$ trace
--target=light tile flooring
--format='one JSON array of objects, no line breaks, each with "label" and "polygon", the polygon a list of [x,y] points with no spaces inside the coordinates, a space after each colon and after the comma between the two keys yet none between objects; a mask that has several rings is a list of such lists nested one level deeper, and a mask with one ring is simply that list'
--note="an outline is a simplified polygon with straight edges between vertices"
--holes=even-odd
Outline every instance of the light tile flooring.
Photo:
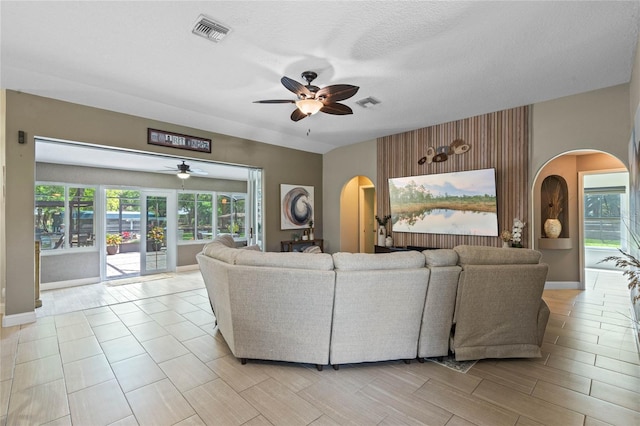
[{"label": "light tile flooring", "polygon": [[243,365],[233,357],[216,327],[198,270],[135,283],[116,286],[100,285],[44,292],[37,323],[1,329],[0,364],[0,425],[197,425],[206,424],[229,425],[450,425],[640,425],[640,365],[629,317],[626,285],[618,273],[590,271],[587,291],[554,290],[544,292],[552,313],[546,332],[542,359],[482,360],[465,375],[433,363],[390,362],[345,366],[336,371],[327,367],[320,373],[311,365],[256,361]]}]

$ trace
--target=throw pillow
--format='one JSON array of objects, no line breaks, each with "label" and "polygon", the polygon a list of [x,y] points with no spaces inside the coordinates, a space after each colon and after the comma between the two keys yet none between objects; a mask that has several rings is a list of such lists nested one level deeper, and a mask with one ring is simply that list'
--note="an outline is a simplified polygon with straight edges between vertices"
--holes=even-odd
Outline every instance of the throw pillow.
[{"label": "throw pillow", "polygon": [[303,251],[303,253],[311,253],[313,254],[318,253],[322,253],[322,251],[319,246],[313,245],[306,247]]}]

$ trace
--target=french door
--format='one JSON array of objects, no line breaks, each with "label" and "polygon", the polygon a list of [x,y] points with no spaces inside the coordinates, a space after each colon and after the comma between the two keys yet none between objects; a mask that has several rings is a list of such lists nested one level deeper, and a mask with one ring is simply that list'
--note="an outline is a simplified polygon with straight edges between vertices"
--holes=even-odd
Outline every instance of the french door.
[{"label": "french door", "polygon": [[176,258],[176,243],[175,239],[176,231],[176,200],[174,192],[152,191],[142,190],[141,195],[141,225],[145,232],[145,238],[140,240],[147,242],[141,245],[140,256],[140,275],[146,275],[175,270]]}]

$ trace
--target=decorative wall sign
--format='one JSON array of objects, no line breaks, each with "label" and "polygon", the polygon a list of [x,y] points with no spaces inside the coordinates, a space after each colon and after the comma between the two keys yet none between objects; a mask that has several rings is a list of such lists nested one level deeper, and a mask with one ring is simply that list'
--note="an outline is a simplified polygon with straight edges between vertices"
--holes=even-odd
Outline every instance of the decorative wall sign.
[{"label": "decorative wall sign", "polygon": [[202,152],[211,153],[211,139],[207,139],[159,130],[148,128],[148,144],[172,147],[175,148]]},{"label": "decorative wall sign", "polygon": [[309,223],[314,217],[314,187],[297,185],[281,184],[281,229],[301,229],[309,227]]}]

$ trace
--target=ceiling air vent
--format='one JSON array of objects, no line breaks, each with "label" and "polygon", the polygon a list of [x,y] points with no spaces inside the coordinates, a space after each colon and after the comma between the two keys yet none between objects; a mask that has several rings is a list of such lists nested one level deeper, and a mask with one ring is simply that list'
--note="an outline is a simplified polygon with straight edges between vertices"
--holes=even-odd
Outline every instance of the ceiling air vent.
[{"label": "ceiling air vent", "polygon": [[381,101],[373,97],[368,97],[355,102],[355,103],[364,108],[370,108],[380,103]]},{"label": "ceiling air vent", "polygon": [[218,42],[224,38],[228,33],[230,29],[202,15],[200,15],[192,31],[192,33],[210,40],[216,42]]}]

